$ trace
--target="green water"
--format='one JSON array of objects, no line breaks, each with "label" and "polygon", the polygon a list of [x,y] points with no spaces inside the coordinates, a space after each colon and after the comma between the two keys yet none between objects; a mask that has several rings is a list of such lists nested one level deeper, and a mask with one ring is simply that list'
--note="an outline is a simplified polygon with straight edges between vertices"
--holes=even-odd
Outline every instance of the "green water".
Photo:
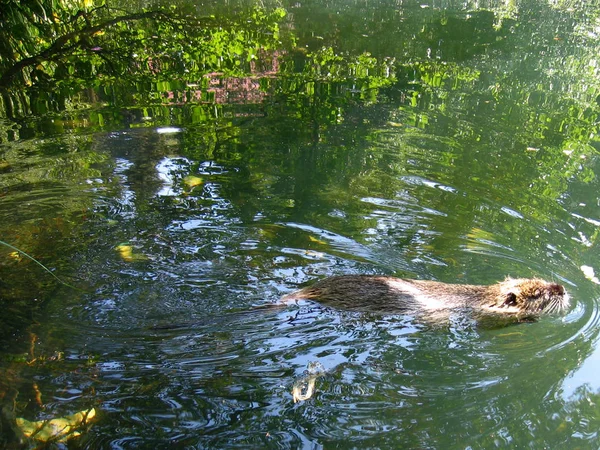
[{"label": "green water", "polygon": [[[178,6],[192,17],[213,15],[204,37],[196,28],[181,37],[152,29],[152,23],[131,24],[126,34],[90,44],[107,51],[97,60],[93,49],[63,64],[43,67],[54,84],[49,88],[41,75],[31,72],[31,86],[14,84],[2,91],[0,131],[0,239],[22,249],[76,289],[61,284],[31,259],[0,245],[0,444],[33,448],[40,443],[22,436],[16,419],[49,420],[95,408],[96,416],[78,437],[50,446],[74,448],[565,448],[600,447],[598,307],[599,288],[584,266],[600,271],[598,255],[600,75],[598,70],[600,7],[592,2],[510,2],[312,1],[273,4],[238,2]],[[500,329],[482,329],[457,314],[448,325],[433,327],[408,317],[363,315],[324,309],[309,303],[281,310],[261,309],[300,285],[332,274],[387,274],[460,283],[490,284],[509,276],[538,276],[565,284],[573,300],[568,314]],[[294,404],[291,389],[313,361],[325,367],[311,399]],[[143,65],[124,59],[142,34],[156,40]],[[186,42],[209,42],[193,54]],[[109,71],[124,66],[120,78]]]}]

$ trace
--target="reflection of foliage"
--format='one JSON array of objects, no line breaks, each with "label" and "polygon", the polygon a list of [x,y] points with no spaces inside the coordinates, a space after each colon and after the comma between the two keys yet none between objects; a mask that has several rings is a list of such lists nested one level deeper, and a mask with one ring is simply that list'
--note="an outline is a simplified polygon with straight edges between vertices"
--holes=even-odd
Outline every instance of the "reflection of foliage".
[{"label": "reflection of foliage", "polygon": [[[249,64],[261,50],[272,48],[279,40],[278,22],[285,14],[280,8],[270,13],[259,9],[251,11],[247,16],[231,19],[209,17],[197,18],[178,9],[162,9],[123,14],[106,6],[92,8],[72,3],[36,2],[4,2],[3,11],[4,27],[0,28],[0,74],[0,86],[6,86],[19,79],[20,83],[40,88],[47,87],[80,88],[110,84],[137,83],[143,80],[151,80],[155,83],[161,80],[197,80],[207,73],[217,71],[230,74],[242,74],[247,72]],[[40,91],[38,100],[48,98],[48,94]]]},{"label": "reflection of foliage", "polygon": [[577,437],[581,444],[593,441],[597,443],[597,435],[600,424],[600,391],[593,392],[592,387],[588,384],[583,384],[576,389],[573,395],[566,404],[563,413],[559,416],[562,421],[559,426],[562,431],[567,431],[567,435],[571,438],[567,443],[570,448],[576,442],[574,438]]},{"label": "reflection of foliage", "polygon": [[[586,58],[560,58],[570,47],[555,37],[557,29],[563,37],[570,32],[562,14],[540,4],[539,11],[518,10],[513,2],[508,10],[479,10],[467,15],[404,9],[401,14],[422,14],[401,22],[383,16],[375,25],[378,34],[388,39],[380,49],[371,40],[355,35],[339,40],[339,31],[351,15],[331,15],[327,21],[311,21],[314,36],[326,36],[307,45],[299,35],[279,31],[284,11],[255,9],[231,18],[209,16],[197,19],[181,10],[161,10],[136,21],[122,20],[82,41],[76,56],[38,68],[59,81],[59,86],[76,85],[90,87],[89,105],[104,103],[129,109],[122,111],[106,107],[75,117],[75,106],[85,108],[84,95],[71,97],[57,108],[72,114],[64,126],[106,128],[168,124],[203,126],[196,149],[209,148],[212,152],[227,145],[257,145],[258,126],[250,132],[232,118],[247,118],[259,125],[266,116],[283,117],[280,141],[297,138],[298,159],[307,147],[327,146],[328,151],[311,154],[319,183],[325,182],[332,197],[341,198],[348,186],[334,185],[342,180],[353,186],[362,186],[361,196],[377,189],[391,194],[402,189],[403,182],[385,168],[392,167],[399,173],[407,171],[414,157],[437,174],[439,182],[459,190],[476,191],[493,200],[508,192],[527,192],[512,199],[511,207],[528,216],[548,216],[528,195],[540,195],[552,202],[561,197],[573,177],[589,182],[595,175],[584,163],[593,150],[589,137],[597,134],[596,73],[590,56],[596,51],[596,43],[586,40]],[[264,151],[251,168],[259,173],[255,183],[266,184],[278,156]],[[86,29],[85,17],[97,24],[114,12],[103,6],[80,15],[73,13],[75,29]],[[547,17],[532,43],[528,23],[536,16]],[[517,55],[534,52],[539,49],[541,57],[522,61]],[[586,86],[579,88],[574,75],[585,72]],[[293,14],[299,24],[308,9],[297,8]],[[569,90],[553,90],[549,84],[576,86]],[[567,70],[559,73],[552,64],[567,62]],[[331,167],[344,172],[332,180]],[[37,106],[51,94],[39,93]],[[244,158],[248,149],[235,152],[238,159]],[[514,164],[515,152],[522,156],[519,165]],[[466,230],[474,225],[465,217]],[[306,197],[312,196],[307,182]],[[271,95],[276,106],[266,101]],[[471,212],[473,204],[462,208]]]},{"label": "reflection of foliage", "polygon": [[349,118],[348,111],[358,104],[367,105],[378,103],[381,89],[391,86],[395,81],[394,62],[392,58],[377,59],[368,53],[356,55],[336,53],[333,47],[323,47],[308,54],[298,51],[286,56],[279,72],[279,78],[269,81],[269,86],[273,94],[284,101],[291,115],[307,121],[310,128],[326,127],[335,124],[339,124]]},{"label": "reflection of foliage", "polygon": [[0,339],[27,325],[38,313],[40,305],[49,293],[59,286],[55,276],[68,283],[71,273],[66,267],[77,244],[78,228],[90,206],[91,197],[81,192],[82,188],[102,176],[97,165],[106,161],[108,156],[89,150],[93,142],[87,137],[68,136],[58,142],[26,140],[11,146],[5,151],[0,147],[0,160],[5,162],[6,171],[0,171],[0,190],[3,196],[3,203],[0,209],[0,235],[3,240],[22,250],[53,271],[52,276],[30,259],[2,245],[0,251],[0,308],[5,312],[0,317]]},{"label": "reflection of foliage", "polygon": [[[158,11],[131,14],[107,19],[103,13],[107,11],[106,7],[94,9],[88,8],[78,9],[76,4],[70,8],[64,4],[29,2],[8,2],[2,6],[9,30],[3,30],[2,67],[3,73],[0,79],[0,85],[8,85],[16,75],[21,74],[23,83],[30,84],[43,81],[63,71],[72,76],[76,70],[81,75],[92,76],[95,55],[112,66],[111,62],[97,41],[112,28],[128,28],[127,23],[144,19],[168,18]],[[69,61],[73,56],[78,59]],[[91,57],[86,61],[86,55]]]},{"label": "reflection of foliage", "polygon": [[357,56],[350,55],[344,56],[335,53],[334,47],[324,47],[307,55],[303,73],[304,76],[315,81],[346,82],[353,80],[370,79],[373,84],[377,87],[381,87],[385,85],[389,85],[393,78],[390,73],[393,66],[393,58],[387,58],[380,62],[368,53],[363,53]]},{"label": "reflection of foliage", "polygon": [[377,98],[379,89],[390,85],[395,81],[394,70],[394,58],[385,58],[379,61],[366,52],[357,56],[349,55],[344,56],[337,54],[332,47],[325,47],[308,55],[301,76],[307,87],[305,93],[312,97],[315,93],[315,83],[342,83],[352,90],[359,91],[361,99],[374,102]]},{"label": "reflection of foliage", "polygon": [[461,82],[471,83],[477,81],[480,74],[478,70],[474,70],[467,66],[463,66],[453,63],[443,63],[435,61],[428,61],[414,64],[411,69],[419,72],[420,78],[425,85],[435,88],[445,88],[449,90],[454,90],[461,87]]}]

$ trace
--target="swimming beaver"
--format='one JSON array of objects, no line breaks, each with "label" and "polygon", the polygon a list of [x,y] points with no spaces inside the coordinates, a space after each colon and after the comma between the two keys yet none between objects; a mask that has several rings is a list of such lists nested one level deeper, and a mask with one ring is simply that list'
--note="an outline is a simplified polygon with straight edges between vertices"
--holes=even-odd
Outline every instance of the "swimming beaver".
[{"label": "swimming beaver", "polygon": [[447,318],[451,311],[468,310],[475,318],[492,317],[502,318],[511,322],[532,320],[545,313],[561,312],[569,306],[569,296],[562,285],[537,278],[521,278],[515,279],[508,277],[503,281],[492,285],[447,284],[442,282],[404,279],[385,276],[353,275],[329,277],[283,297],[279,301],[285,303],[301,299],[315,300],[325,305],[342,309],[384,314],[411,314],[438,319]]}]

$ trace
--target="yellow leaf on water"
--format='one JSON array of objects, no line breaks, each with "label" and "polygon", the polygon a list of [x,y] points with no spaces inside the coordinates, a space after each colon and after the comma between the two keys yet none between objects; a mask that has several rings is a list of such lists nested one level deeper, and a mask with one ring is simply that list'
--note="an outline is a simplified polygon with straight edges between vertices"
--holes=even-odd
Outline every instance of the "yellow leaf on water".
[{"label": "yellow leaf on water", "polygon": [[129,262],[133,261],[133,250],[131,246],[125,244],[121,244],[116,247],[117,251],[120,255],[122,259],[128,262]]},{"label": "yellow leaf on water", "polygon": [[119,244],[115,248],[123,260],[127,262],[145,261],[148,260],[148,256],[141,254],[135,254],[133,251],[133,247],[127,244]]},{"label": "yellow leaf on water", "polygon": [[200,177],[195,176],[191,175],[187,175],[183,180],[186,186],[192,188],[203,184],[203,179]]},{"label": "yellow leaf on water", "polygon": [[24,435],[35,439],[42,442],[65,442],[70,438],[81,435],[78,429],[86,425],[96,416],[95,407],[85,411],[81,411],[71,415],[56,419],[37,421],[31,421],[21,418],[16,418],[17,425]]},{"label": "yellow leaf on water", "polygon": [[327,245],[327,243],[312,236],[309,236],[309,240],[312,242],[314,242],[323,245]]}]

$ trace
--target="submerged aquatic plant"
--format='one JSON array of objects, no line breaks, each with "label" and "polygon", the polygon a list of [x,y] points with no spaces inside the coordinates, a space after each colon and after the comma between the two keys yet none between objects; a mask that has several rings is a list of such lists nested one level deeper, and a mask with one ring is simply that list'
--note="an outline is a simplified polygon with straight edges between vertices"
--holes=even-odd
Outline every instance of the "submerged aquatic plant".
[{"label": "submerged aquatic plant", "polygon": [[24,251],[4,241],[0,240],[0,244],[1,244],[13,250],[26,257],[41,267],[55,279],[61,284],[71,288],[79,290],[79,289],[66,282],[62,280],[57,276],[47,267],[35,258]]}]

